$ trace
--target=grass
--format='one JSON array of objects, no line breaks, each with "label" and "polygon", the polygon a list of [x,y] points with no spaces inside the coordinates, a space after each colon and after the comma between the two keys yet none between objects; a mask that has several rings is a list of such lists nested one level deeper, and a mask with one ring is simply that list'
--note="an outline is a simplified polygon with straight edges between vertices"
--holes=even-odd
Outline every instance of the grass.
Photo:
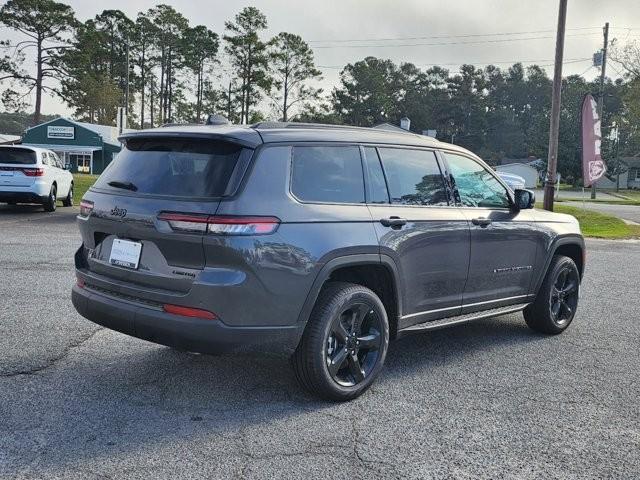
[{"label": "grass", "polygon": [[640,204],[640,190],[621,189],[619,192],[613,192],[613,194],[622,198],[624,198],[630,201],[634,201]]},{"label": "grass", "polygon": [[73,174],[74,180],[74,204],[79,204],[79,202],[86,192],[93,184],[97,179],[98,175],[81,174],[75,173],[77,174]]},{"label": "grass", "polygon": [[579,221],[583,235],[589,237],[610,239],[640,238],[640,225],[628,225],[622,220],[614,216],[608,215],[602,213],[571,206],[558,204],[554,205],[554,212],[568,214],[573,216]]}]

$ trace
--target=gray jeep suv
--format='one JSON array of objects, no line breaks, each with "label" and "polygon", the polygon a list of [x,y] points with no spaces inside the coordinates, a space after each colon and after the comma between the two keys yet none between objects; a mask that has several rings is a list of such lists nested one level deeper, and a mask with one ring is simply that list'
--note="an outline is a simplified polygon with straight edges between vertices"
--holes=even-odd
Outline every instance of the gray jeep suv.
[{"label": "gray jeep suv", "polygon": [[577,309],[579,287],[584,268],[584,244],[577,221],[572,217],[533,209],[534,193],[524,190],[511,191],[483,161],[467,150],[420,135],[364,128],[298,124],[264,123],[248,126],[214,125],[172,126],[126,134],[121,139],[126,146],[82,199],[78,222],[83,242],[75,256],[77,283],[71,292],[74,306],[83,317],[113,330],[178,349],[199,352],[276,352],[290,355],[297,378],[306,388],[327,399],[352,400],[370,386],[382,369],[390,340],[406,332],[434,329],[520,310],[531,329],[549,334],[561,333],[571,322]]}]

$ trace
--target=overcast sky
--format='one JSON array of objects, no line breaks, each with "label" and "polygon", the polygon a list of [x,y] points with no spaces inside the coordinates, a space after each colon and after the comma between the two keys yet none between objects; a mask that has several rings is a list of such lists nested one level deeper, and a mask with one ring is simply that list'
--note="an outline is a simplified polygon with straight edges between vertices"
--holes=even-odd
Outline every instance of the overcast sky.
[{"label": "overcast sky", "polygon": [[[438,64],[455,71],[462,62],[483,65],[493,63],[504,68],[517,61],[545,65],[551,76],[554,53],[558,0],[521,1],[517,0],[323,0],[319,1],[256,0],[252,2],[221,0],[111,0],[105,3],[82,0],[65,0],[74,8],[79,19],[85,20],[94,16],[103,8],[120,9],[133,19],[139,11],[144,11],[160,3],[170,4],[188,18],[192,25],[201,24],[220,34],[224,31],[224,21],[230,19],[245,6],[254,5],[266,14],[269,24],[265,38],[282,31],[299,34],[314,47],[316,62],[324,73],[323,87],[328,91],[338,83],[340,67],[370,55],[423,66]],[[611,30],[609,36],[623,42],[630,39],[640,40],[640,0],[569,0],[564,74],[582,74],[591,79],[599,73],[591,66],[591,55],[602,47],[602,27],[608,20]],[[69,111],[59,100],[48,97],[43,101],[44,113],[70,115]],[[0,39],[19,39],[20,35],[3,28],[0,32]],[[612,67],[607,74],[613,77],[620,76]],[[358,40],[345,42],[339,40]]]}]

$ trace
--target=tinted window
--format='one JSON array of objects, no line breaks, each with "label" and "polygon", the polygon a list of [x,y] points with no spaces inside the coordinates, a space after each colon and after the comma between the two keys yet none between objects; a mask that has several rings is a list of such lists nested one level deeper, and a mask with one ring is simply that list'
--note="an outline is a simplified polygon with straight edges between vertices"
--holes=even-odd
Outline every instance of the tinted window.
[{"label": "tinted window", "polygon": [[469,158],[464,156],[447,153],[445,154],[449,168],[459,195],[459,200],[462,205],[470,207],[509,208],[509,202],[506,190],[494,176],[485,168],[477,162]]},{"label": "tinted window", "polygon": [[359,148],[355,146],[336,147],[332,146],[320,147],[293,147],[292,193],[298,198],[303,201],[337,203],[364,203],[364,186],[362,166]]},{"label": "tinted window", "polygon": [[365,147],[365,160],[367,184],[367,202],[372,203],[389,203],[389,198],[385,178],[376,149],[372,147]]},{"label": "tinted window", "polygon": [[29,150],[17,148],[0,148],[0,163],[9,164],[36,164],[36,156],[35,152]]},{"label": "tinted window", "polygon": [[389,148],[379,149],[388,185],[392,203],[411,205],[448,205],[447,196],[442,176],[434,153],[429,151]]},{"label": "tinted window", "polygon": [[230,177],[234,169],[242,148],[234,144],[203,139],[191,139],[156,138],[152,139],[128,139],[126,146],[98,179],[95,187],[113,189],[109,182],[131,183],[137,188],[136,193],[175,196],[214,197],[223,195]]}]

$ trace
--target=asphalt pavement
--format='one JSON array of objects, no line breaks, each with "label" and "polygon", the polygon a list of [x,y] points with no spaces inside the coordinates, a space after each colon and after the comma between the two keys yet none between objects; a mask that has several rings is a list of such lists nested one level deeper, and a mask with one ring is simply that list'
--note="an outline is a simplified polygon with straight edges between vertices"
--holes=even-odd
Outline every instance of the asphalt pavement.
[{"label": "asphalt pavement", "polygon": [[382,376],[364,396],[345,405],[319,401],[303,392],[297,385],[287,362],[282,359],[192,355],[102,329],[77,315],[68,295],[74,281],[72,257],[80,242],[74,223],[75,211],[62,208],[50,215],[30,207],[0,208],[0,477],[13,479],[204,478],[514,478],[525,479],[640,478],[640,300],[638,264],[640,242],[588,241],[587,267],[577,318],[564,334],[552,337],[531,333],[518,313],[451,329],[412,335],[392,343]]}]

